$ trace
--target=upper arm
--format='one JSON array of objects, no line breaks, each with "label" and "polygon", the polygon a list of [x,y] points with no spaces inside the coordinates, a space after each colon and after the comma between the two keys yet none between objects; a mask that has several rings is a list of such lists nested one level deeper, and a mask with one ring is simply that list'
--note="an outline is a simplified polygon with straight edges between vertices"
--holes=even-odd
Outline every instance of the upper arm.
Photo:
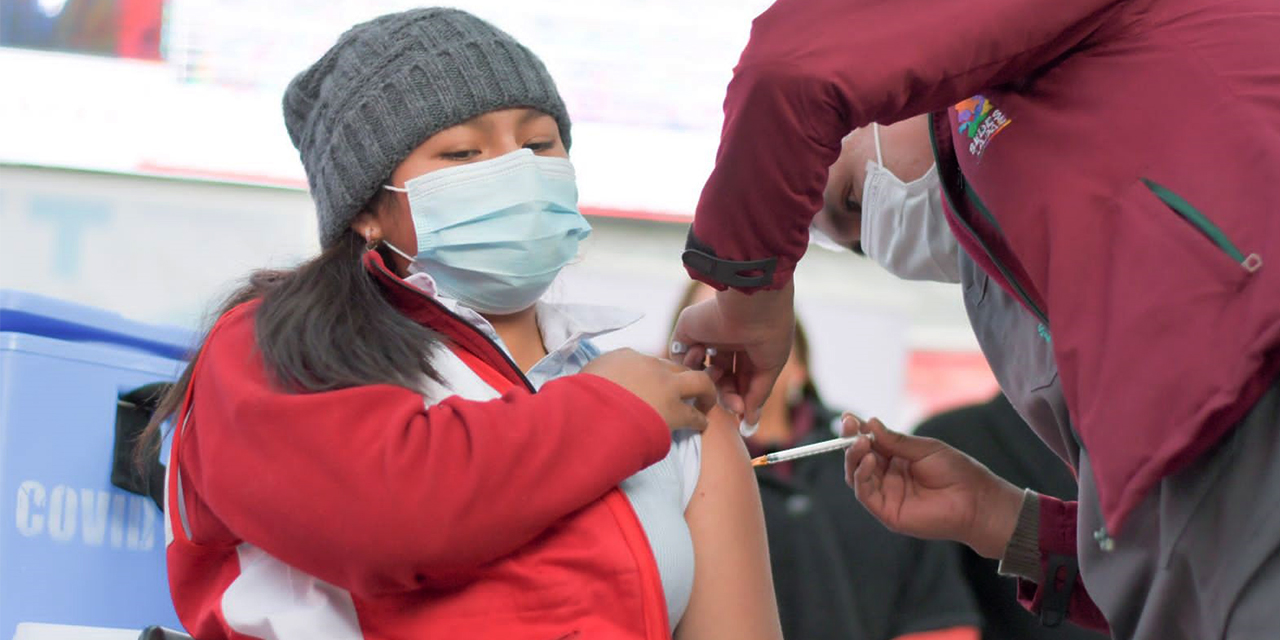
[{"label": "upper arm", "polygon": [[[767,70],[763,77],[788,78],[811,85],[810,97],[842,118],[838,135],[871,122],[887,123],[945,107],[984,89],[1023,79],[1061,56],[1094,34],[1118,0],[1063,0],[1052,3],[1030,3],[1018,0],[780,0],[753,22],[750,39],[735,73],[749,76],[758,70]],[[820,137],[829,133],[831,117],[808,121],[806,133]]]},{"label": "upper arm", "polygon": [[699,201],[693,233],[720,258],[734,261],[779,257],[771,287],[784,286],[806,246],[808,224],[820,208],[827,169],[838,156],[840,139],[851,130],[875,122],[887,123],[947,107],[982,90],[1026,77],[1081,43],[1097,29],[1116,0],[1062,0],[1048,3],[1014,0],[781,0],[757,19],[726,96],[724,125],[716,164]]},{"label": "upper arm", "polygon": [[695,492],[685,513],[694,544],[695,572],[693,590],[689,605],[675,635],[678,640],[698,640],[707,638],[780,639],[781,633],[771,575],[759,491],[744,445],[731,418],[718,409],[713,414],[711,424],[702,437],[701,469]]}]

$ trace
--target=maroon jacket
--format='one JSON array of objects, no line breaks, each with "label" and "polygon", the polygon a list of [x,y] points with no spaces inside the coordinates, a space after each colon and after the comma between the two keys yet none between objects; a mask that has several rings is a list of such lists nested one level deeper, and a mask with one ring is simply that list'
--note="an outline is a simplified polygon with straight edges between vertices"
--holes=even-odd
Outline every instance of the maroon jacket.
[{"label": "maroon jacket", "polygon": [[840,138],[853,128],[933,112],[935,150],[954,229],[964,246],[996,281],[1018,296],[1050,330],[1065,395],[1079,438],[1090,453],[1107,527],[1114,533],[1155,483],[1212,447],[1250,408],[1280,364],[1280,272],[1263,261],[1280,250],[1280,5],[1274,0],[1059,0],[782,0],[757,19],[725,100],[725,124],[716,166],[703,192],[692,233],[707,252],[726,260],[778,259],[769,288],[785,285],[806,246],[808,222],[819,208],[827,167],[837,158]]}]

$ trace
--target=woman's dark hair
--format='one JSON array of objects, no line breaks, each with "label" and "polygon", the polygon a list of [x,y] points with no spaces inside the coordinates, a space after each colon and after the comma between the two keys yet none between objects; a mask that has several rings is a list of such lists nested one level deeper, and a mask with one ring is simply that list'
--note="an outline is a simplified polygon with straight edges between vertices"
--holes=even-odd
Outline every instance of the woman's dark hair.
[{"label": "woman's dark hair", "polygon": [[[257,299],[262,300],[255,313],[255,340],[266,370],[282,390],[293,393],[321,392],[356,386],[385,383],[413,389],[421,388],[422,376],[440,380],[429,359],[430,346],[440,340],[439,335],[402,314],[385,298],[380,285],[361,263],[367,244],[355,231],[348,229],[339,239],[314,258],[290,270],[258,270],[217,309],[215,320],[242,303]],[[181,376],[162,398],[135,451],[138,461],[155,454],[160,441],[160,425],[178,412],[191,382],[193,369],[208,337],[207,332]],[[378,195],[366,210],[374,210],[385,203]],[[393,264],[385,254],[384,263]]]},{"label": "woman's dark hair", "polygon": [[[805,400],[821,403],[821,398],[813,381],[813,377],[810,368],[810,348],[808,338],[802,322],[797,318],[794,337],[794,349],[806,374],[802,394]],[[700,291],[709,286],[697,281],[690,281],[686,287],[679,301],[672,319],[672,325],[667,335],[674,333],[675,325],[680,313],[695,302]]]}]

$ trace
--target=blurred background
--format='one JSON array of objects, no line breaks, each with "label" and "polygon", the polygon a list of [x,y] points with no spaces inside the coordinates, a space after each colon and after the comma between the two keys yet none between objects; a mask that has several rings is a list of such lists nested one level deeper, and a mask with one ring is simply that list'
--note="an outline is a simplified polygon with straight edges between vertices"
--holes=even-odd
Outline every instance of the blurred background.
[{"label": "blurred background", "polygon": [[[291,77],[319,56],[348,27],[366,18],[423,4],[388,0],[0,0],[0,245],[0,287],[32,292],[108,309],[135,319],[199,329],[218,299],[252,268],[289,265],[317,250],[314,214],[300,163],[284,129],[279,98]],[[574,122],[572,158],[578,171],[582,206],[596,230],[580,262],[566,271],[551,294],[562,300],[626,306],[646,312],[645,321],[600,342],[650,351],[661,350],[686,278],[679,259],[689,221],[717,148],[723,93],[754,17],[770,3],[763,0],[556,0],[552,1],[458,0],[449,3],[482,16],[515,36],[543,58],[560,87]],[[958,287],[900,282],[861,257],[813,248],[797,273],[798,307],[811,337],[814,377],[830,404],[880,416],[901,429],[938,410],[990,397],[996,387],[968,328]]]}]

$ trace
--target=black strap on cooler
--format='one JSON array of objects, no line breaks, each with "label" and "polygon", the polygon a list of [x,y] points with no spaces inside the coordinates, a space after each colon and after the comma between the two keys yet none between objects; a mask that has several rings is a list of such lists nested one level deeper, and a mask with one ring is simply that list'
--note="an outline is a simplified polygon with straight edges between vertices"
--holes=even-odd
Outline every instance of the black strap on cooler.
[{"label": "black strap on cooler", "polygon": [[182,632],[155,625],[144,628],[139,636],[138,640],[193,640],[192,636]]},{"label": "black strap on cooler", "polygon": [[[170,387],[171,383],[152,383],[132,390],[121,395],[117,404],[111,475],[112,485],[135,494],[150,497],[160,509],[164,510],[164,487],[165,467],[155,455],[147,455],[140,458],[134,455],[144,432],[161,399]],[[148,451],[158,450],[159,434],[155,433],[145,444]]]}]

